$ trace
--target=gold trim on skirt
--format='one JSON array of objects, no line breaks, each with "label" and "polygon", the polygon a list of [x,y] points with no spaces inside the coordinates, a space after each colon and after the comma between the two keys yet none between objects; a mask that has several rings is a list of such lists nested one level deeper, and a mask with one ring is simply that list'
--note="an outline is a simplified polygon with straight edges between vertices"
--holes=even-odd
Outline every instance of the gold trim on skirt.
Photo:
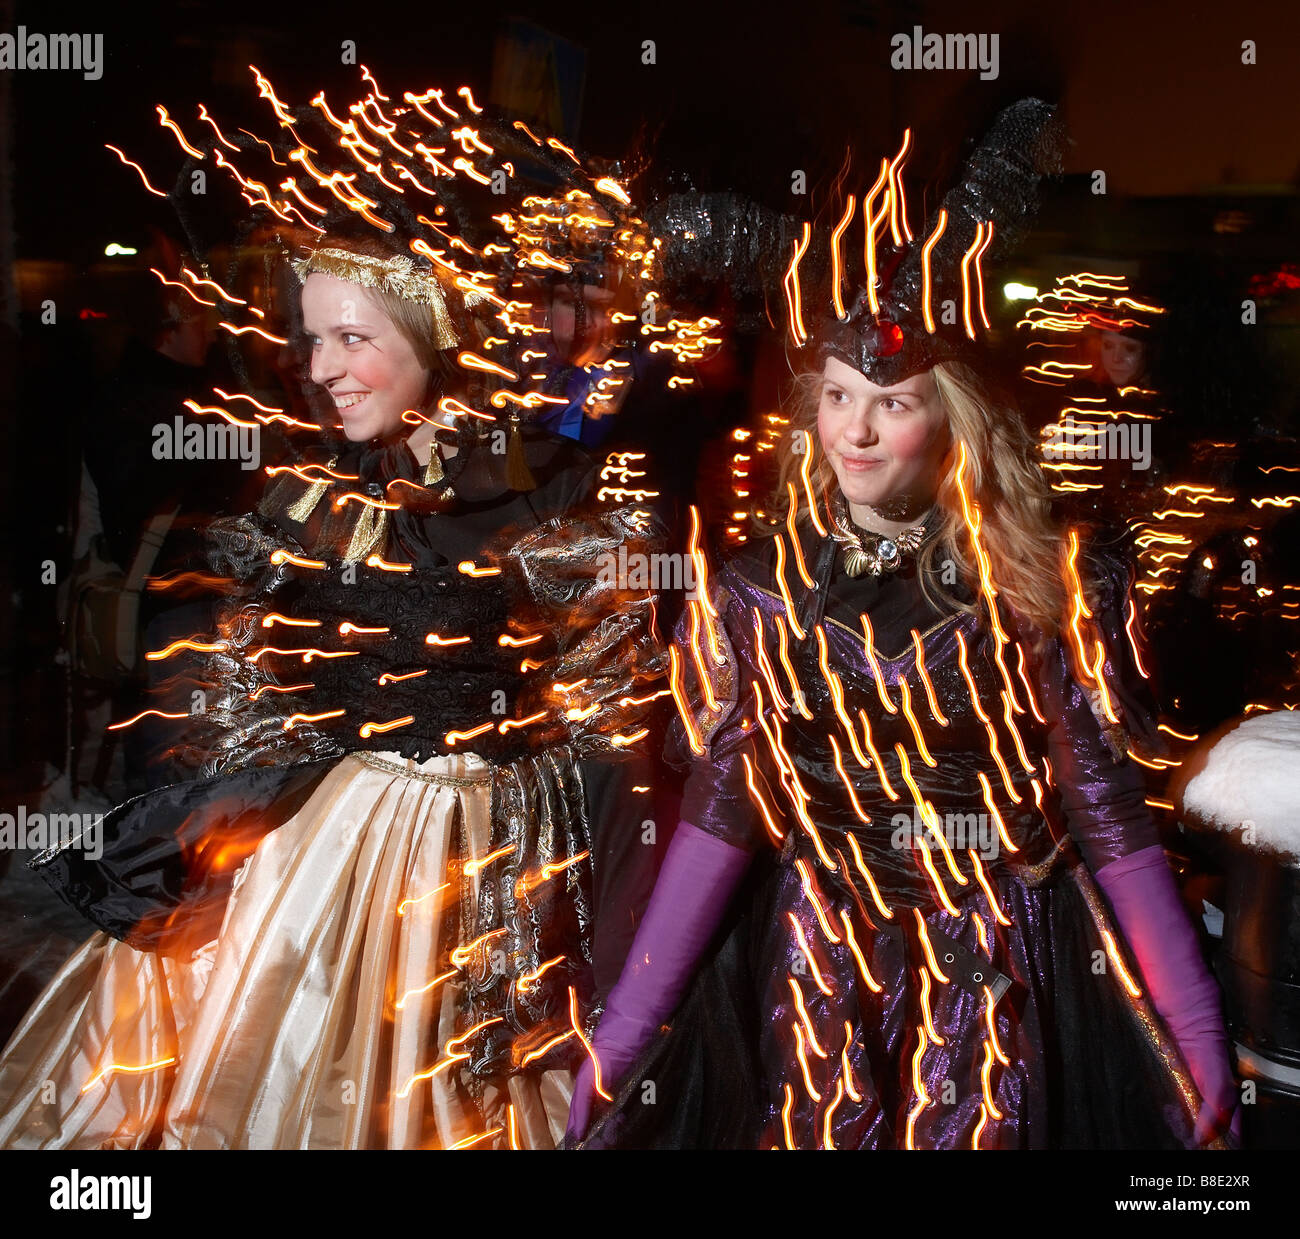
[{"label": "gold trim on skirt", "polygon": [[525,1072],[493,1079],[463,1072],[455,1021],[460,993],[456,971],[445,966],[458,918],[447,913],[463,893],[448,872],[478,873],[468,862],[487,854],[492,796],[485,762],[469,753],[417,761],[389,754],[344,757],[295,816],[264,838],[236,878],[219,937],[185,958],[141,952],[98,932],[77,951],[36,1001],[0,1057],[0,1148],[316,1148],[553,1147],[562,1138],[573,1083],[569,1071]]}]

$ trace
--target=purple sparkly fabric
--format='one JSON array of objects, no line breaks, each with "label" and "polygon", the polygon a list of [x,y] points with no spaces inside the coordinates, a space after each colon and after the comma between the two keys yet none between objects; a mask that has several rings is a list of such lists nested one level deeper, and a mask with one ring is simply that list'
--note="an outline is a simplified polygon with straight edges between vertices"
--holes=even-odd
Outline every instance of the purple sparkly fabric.
[{"label": "purple sparkly fabric", "polygon": [[[1184,1067],[1166,1032],[1123,991],[1122,956],[1107,954],[1106,935],[1118,938],[1088,872],[1157,843],[1140,768],[1126,755],[1130,733],[1157,744],[1153,713],[1126,643],[1124,565],[1104,564],[1094,637],[1102,639],[1111,714],[1093,705],[1071,672],[1067,638],[1035,650],[1004,615],[1010,642],[1001,646],[976,615],[935,611],[907,570],[874,584],[839,582],[828,595],[794,585],[789,603],[771,573],[770,547],[718,574],[724,656],[715,690],[719,710],[698,712],[704,751],[691,765],[682,816],[732,845],[779,856],[750,919],[750,964],[759,1013],[760,1148],[1176,1147],[1190,1143],[1192,1111]],[[874,661],[849,621],[860,607],[872,618]],[[675,1029],[691,1035],[690,1000]],[[834,608],[840,586],[853,606]],[[672,1139],[690,1145],[685,1127]]]},{"label": "purple sparkly fabric", "polygon": [[[923,918],[940,980],[930,966],[915,915],[897,915],[895,926],[876,917],[871,928],[851,901],[815,892],[841,940],[834,944],[824,935],[798,870],[790,866],[778,878],[776,910],[757,971],[770,977],[764,1005],[771,1017],[763,1032],[761,1051],[770,1088],[764,1145],[795,1148],[972,1148],[994,1148],[1047,1147],[1050,1143],[1050,1068],[1044,1052],[1041,1005],[1052,989],[1052,889],[1031,889],[1009,877],[999,881],[995,892],[1011,924],[1004,928],[986,917],[984,935],[1015,986],[995,1007],[996,1040],[990,1035],[985,984],[1002,974],[990,961],[974,917],[932,911]],[[937,935],[954,940],[987,966],[956,967],[956,954]],[[845,920],[863,959],[855,958]]]}]

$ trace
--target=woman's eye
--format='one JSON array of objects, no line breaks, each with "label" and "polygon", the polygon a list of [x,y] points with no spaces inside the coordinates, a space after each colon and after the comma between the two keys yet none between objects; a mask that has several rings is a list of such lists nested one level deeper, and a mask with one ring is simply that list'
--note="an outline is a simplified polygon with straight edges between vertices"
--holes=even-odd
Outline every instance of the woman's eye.
[{"label": "woman's eye", "polygon": [[347,345],[361,341],[365,338],[356,333],[345,332],[342,335],[343,344]]},{"label": "woman's eye", "polygon": [[844,392],[838,389],[831,388],[827,388],[825,392],[826,398],[832,403],[838,403],[847,398]]}]

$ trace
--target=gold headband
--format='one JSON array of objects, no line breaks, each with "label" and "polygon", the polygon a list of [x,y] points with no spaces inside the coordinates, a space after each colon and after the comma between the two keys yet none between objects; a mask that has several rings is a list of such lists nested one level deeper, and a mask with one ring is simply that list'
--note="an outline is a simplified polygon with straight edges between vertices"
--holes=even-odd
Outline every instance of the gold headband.
[{"label": "gold headband", "polygon": [[434,272],[403,255],[382,259],[338,248],[320,248],[306,257],[292,261],[293,269],[304,283],[310,273],[320,273],[368,288],[383,291],[407,300],[431,307],[434,347],[440,350],[451,348],[459,344],[459,337],[448,311],[443,290]]}]

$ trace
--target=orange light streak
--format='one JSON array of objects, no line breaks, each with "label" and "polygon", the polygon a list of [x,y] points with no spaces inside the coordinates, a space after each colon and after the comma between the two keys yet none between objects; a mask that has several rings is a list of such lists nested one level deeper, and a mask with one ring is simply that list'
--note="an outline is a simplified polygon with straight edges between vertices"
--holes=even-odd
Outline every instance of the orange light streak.
[{"label": "orange light streak", "polygon": [[511,844],[497,849],[479,859],[466,862],[462,869],[463,875],[471,877],[476,876],[484,867],[503,856],[510,854],[515,850],[515,845]]},{"label": "orange light streak", "polygon": [[1104,941],[1107,953],[1119,976],[1122,984],[1131,997],[1135,999],[1142,996],[1141,991],[1134,981],[1124,963],[1114,938],[1108,930],[1103,929],[1101,933]]},{"label": "orange light streak", "polygon": [[773,705],[783,722],[789,719],[785,709],[790,705],[782,694],[776,679],[775,673],[767,653],[761,609],[754,605],[753,610],[755,625],[755,643],[756,661],[773,697]]},{"label": "orange light streak", "polygon": [[928,965],[938,981],[945,984],[949,983],[950,979],[940,968],[929,939],[925,923],[919,909],[914,908],[913,912],[917,923],[918,937]]},{"label": "orange light streak", "polygon": [[777,826],[762,794],[756,783],[754,771],[747,753],[742,753],[742,759],[746,772],[746,781],[751,799],[759,809],[764,821],[765,826],[774,842],[779,844],[784,838],[784,834]]},{"label": "orange light streak", "polygon": [[223,135],[213,119],[208,112],[204,104],[198,103],[198,115],[199,119],[208,123],[213,129],[219,141],[231,150],[238,152],[240,148],[231,142]]},{"label": "orange light streak", "polygon": [[[1012,715],[1012,702],[1004,690],[1000,695],[1004,706],[1004,720],[1011,735],[1023,768],[1028,772],[1032,772],[1035,768],[1028,757],[1020,733]],[[1011,796],[1016,803],[1021,803],[1021,799],[1018,794]]]},{"label": "orange light streak", "polygon": [[803,440],[803,450],[800,460],[800,469],[801,479],[808,506],[809,517],[821,537],[828,537],[828,531],[821,521],[812,489],[811,472],[810,474],[813,449],[812,435],[806,429],[799,432]]},{"label": "orange light streak", "polygon": [[414,716],[409,715],[384,723],[369,721],[362,725],[358,733],[361,738],[369,738],[372,734],[383,733],[413,724],[415,720]]},{"label": "orange light streak", "polygon": [[216,302],[201,298],[191,289],[180,281],[169,280],[165,275],[153,267],[148,269],[164,286],[175,287],[180,289],[194,301],[198,304],[208,308],[215,307]]},{"label": "orange light streak", "polygon": [[263,685],[249,694],[249,700],[256,701],[263,693],[270,692],[284,693],[291,692],[308,691],[314,689],[315,685],[311,683],[290,685]]},{"label": "orange light streak", "polygon": [[798,499],[794,485],[791,481],[787,485],[789,496],[789,508],[787,520],[787,528],[790,534],[791,544],[799,574],[807,588],[811,589],[815,587],[815,583],[807,571],[800,542],[795,527],[795,519],[798,508]]},{"label": "orange light streak", "polygon": [[251,332],[271,343],[281,346],[287,346],[289,342],[286,338],[277,336],[253,325],[242,327],[237,327],[227,322],[223,321],[217,325],[221,328],[236,336],[241,336]]},{"label": "orange light streak", "polygon": [[458,968],[462,968],[470,962],[477,950],[493,939],[505,934],[507,930],[503,927],[498,929],[486,932],[469,943],[455,948],[450,954],[450,962]]},{"label": "orange light streak", "polygon": [[405,898],[400,902],[395,915],[404,916],[408,907],[413,907],[435,896],[449,887],[450,883],[446,882],[416,898]]},{"label": "orange light streak", "polygon": [[94,1075],[80,1091],[83,1095],[102,1079],[115,1072],[135,1074],[140,1074],[158,1069],[172,1064],[178,1061],[177,1056],[174,1055],[142,1065],[133,1065],[113,1063]]},{"label": "orange light streak", "polygon": [[911,631],[915,652],[915,662],[925,688],[932,715],[940,725],[945,726],[950,725],[948,720],[939,707],[933,686],[925,666],[923,644],[918,630],[914,628]]},{"label": "orange light streak", "polygon": [[843,273],[843,265],[840,252],[840,238],[854,215],[856,204],[855,195],[849,194],[845,213],[832,233],[831,240],[832,297],[835,314],[842,322],[847,318],[841,292]]},{"label": "orange light streak", "polygon": [[863,199],[864,251],[864,263],[866,274],[866,284],[871,311],[875,315],[880,309],[876,288],[879,282],[877,273],[876,250],[877,229],[888,212],[892,193],[887,187],[880,214],[873,214],[874,203],[877,195],[888,182],[888,160],[882,157],[878,177],[871,189]]},{"label": "orange light streak", "polygon": [[121,150],[110,144],[105,144],[106,148],[110,150],[118,156],[122,163],[136,170],[147,191],[153,195],[162,198],[167,198],[166,194],[154,188],[149,182],[141,166],[127,158]]},{"label": "orange light streak", "polygon": [[864,634],[864,652],[871,668],[874,682],[883,707],[891,714],[897,713],[897,708],[889,696],[885,683],[885,677],[878,661],[874,647],[874,638],[872,625],[867,614],[864,612],[859,615]]},{"label": "orange light streak", "polygon": [[1001,1111],[997,1108],[993,1098],[990,1077],[994,1059],[992,1049],[986,1040],[984,1047],[984,1059],[981,1069],[981,1083],[984,1099],[984,1104],[990,1116],[995,1120],[1000,1120],[1003,1116]]},{"label": "orange light streak", "polygon": [[803,640],[807,634],[798,622],[787,582],[785,576],[785,557],[784,538],[778,534],[774,539],[776,548],[776,579],[780,593],[784,601],[791,630],[799,640]]},{"label": "orange light streak", "polygon": [[187,639],[183,639],[172,642],[161,650],[146,652],[145,658],[150,661],[162,661],[183,650],[189,650],[197,652],[218,652],[228,648],[228,642],[221,640],[210,643],[205,643]]},{"label": "orange light streak", "polygon": [[311,723],[342,716],[346,713],[344,709],[338,709],[316,714],[297,713],[293,714],[282,724],[283,730],[288,731],[301,722]]},{"label": "orange light streak", "polygon": [[160,125],[171,130],[182,148],[189,154],[200,160],[205,157],[205,153],[188,143],[179,127],[171,120],[167,111],[162,105],[156,105],[155,109],[160,119]]},{"label": "orange light streak", "polygon": [[794,1093],[788,1082],[782,1085],[785,1098],[781,1112],[782,1126],[786,1149],[793,1152],[795,1148],[790,1120],[794,1102]]},{"label": "orange light streak", "polygon": [[841,1052],[841,1073],[847,1095],[856,1103],[861,1103],[863,1099],[862,1095],[857,1090],[848,1058],[848,1052],[853,1038],[851,1022],[845,1019],[845,1044]]},{"label": "orange light streak", "polygon": [[884,902],[872,875],[865,863],[856,839],[853,835],[849,833],[848,838],[849,846],[854,858],[855,865],[867,883],[874,903],[881,915],[887,919],[893,919],[894,913]]},{"label": "orange light streak", "polygon": [[792,259],[783,280],[783,287],[786,295],[791,333],[797,346],[802,347],[807,343],[808,337],[803,325],[801,295],[798,273],[798,267],[809,245],[811,233],[811,224],[805,221],[801,240],[795,242]]},{"label": "orange light streak", "polygon": [[130,719],[117,723],[108,725],[105,729],[110,731],[123,729],[133,725],[149,715],[171,720],[185,719],[189,717],[188,713],[183,712],[175,713],[164,712],[153,709],[146,709]]},{"label": "orange light streak", "polygon": [[445,734],[444,741],[449,747],[454,747],[458,742],[471,739],[490,731],[494,730],[494,723],[488,722],[467,731],[451,731]]},{"label": "orange light streak", "polygon": [[807,863],[803,858],[797,858],[794,865],[799,873],[804,895],[812,906],[823,933],[832,944],[839,945],[841,940],[829,921],[814,887]]},{"label": "orange light streak", "polygon": [[594,189],[614,198],[625,205],[630,205],[631,199],[619,184],[610,178],[604,177],[595,182]]},{"label": "orange light streak", "polygon": [[472,1056],[461,1048],[472,1037],[485,1028],[504,1021],[502,1017],[494,1017],[479,1022],[461,1035],[447,1040],[447,1056],[436,1063],[432,1068],[416,1074],[408,1080],[396,1094],[399,1099],[405,1099],[417,1082],[428,1079],[448,1069],[458,1062],[463,1062]]},{"label": "orange light streak", "polygon": [[1018,852],[1019,848],[1011,841],[1003,820],[994,802],[992,789],[987,778],[982,771],[977,771],[977,777],[981,785],[984,801],[995,822],[1004,847],[1012,853]]},{"label": "orange light streak", "polygon": [[995,919],[1002,927],[1010,926],[1011,922],[1002,910],[994,892],[984,872],[977,853],[974,849],[967,849],[972,860],[977,880],[982,888]]},{"label": "orange light streak", "polygon": [[774,617],[778,640],[778,658],[785,671],[792,695],[793,709],[806,719],[810,720],[814,717],[808,707],[795,671],[789,656],[789,643],[786,628],[781,616],[777,613]]},{"label": "orange light streak", "polygon": [[408,563],[399,563],[387,561],[377,554],[373,554],[365,560],[366,566],[385,571],[405,573],[413,571],[413,565]]},{"label": "orange light streak", "polygon": [[832,1137],[832,1124],[835,1111],[842,1102],[844,1094],[844,1086],[842,1080],[837,1080],[835,1094],[823,1115],[823,1147],[827,1150],[834,1150],[835,1146]]},{"label": "orange light streak", "polygon": [[428,633],[425,638],[426,644],[441,648],[445,648],[470,643],[473,639],[468,636],[448,638],[443,637],[436,633]]},{"label": "orange light streak", "polygon": [[527,993],[529,989],[536,987],[545,973],[562,962],[567,956],[561,955],[546,961],[535,969],[520,976],[516,982],[516,989],[518,993],[523,994]]},{"label": "orange light streak", "polygon": [[991,1047],[994,1055],[1003,1066],[1010,1066],[1010,1061],[1001,1049],[997,1035],[994,1013],[995,1004],[990,986],[984,985],[986,1025],[988,1029],[988,1043]]},{"label": "orange light streak", "polygon": [[[922,858],[922,862],[942,905],[950,915],[958,916],[958,911],[949,898],[933,862],[930,849],[923,837],[919,841]],[[927,808],[933,809],[927,804]]]},{"label": "orange light streak", "polygon": [[[890,210],[890,223],[891,235],[895,246],[901,246],[904,235],[909,242],[913,240],[906,218],[906,204],[901,171],[910,147],[911,130],[907,128],[904,133],[903,141],[899,151],[889,166],[888,171]],[[900,220],[902,225],[902,235],[898,227]]]},{"label": "orange light streak", "polygon": [[871,820],[870,816],[864,811],[857,797],[851,782],[844,769],[841,750],[833,734],[828,733],[828,738],[831,742],[835,757],[834,762],[849,797],[852,808],[859,819],[865,824],[869,824]]},{"label": "orange light streak", "polygon": [[812,1080],[803,1038],[803,1031],[798,1021],[793,1021],[791,1026],[794,1032],[796,1043],[796,1054],[800,1067],[807,1093],[814,1103],[819,1103],[823,1097],[815,1087]]},{"label": "orange light streak", "polygon": [[871,974],[864,955],[857,941],[846,909],[840,909],[840,919],[844,928],[845,938],[865,983],[875,993],[882,993],[882,987]]},{"label": "orange light streak", "polygon": [[649,735],[649,728],[643,728],[632,733],[622,734],[616,734],[610,737],[611,744],[615,747],[624,747],[632,745]]},{"label": "orange light streak", "polygon": [[1039,710],[1034,693],[1028,679],[1025,664],[1025,656],[1023,648],[1017,643],[1018,660],[1017,665],[1017,671],[1023,685],[1032,712],[1039,723],[1046,724],[1046,720]]},{"label": "orange light streak", "polygon": [[932,985],[929,971],[922,968],[919,972],[921,983],[920,1002],[924,1026],[928,1037],[935,1046],[941,1046],[945,1044],[945,1039],[939,1035],[934,1026],[930,1003],[930,996]]},{"label": "orange light streak", "polygon": [[[968,885],[968,880],[956,866],[954,858],[941,830],[942,823],[938,821],[937,814],[932,804],[924,797],[912,776],[908,757],[901,743],[896,743],[895,749],[900,761],[902,776],[912,794],[918,810],[942,849],[947,866],[955,881],[962,885]],[[941,883],[937,883],[941,901],[951,914],[956,915],[956,911],[949,902]],[[922,838],[923,863],[930,869],[929,851]]]},{"label": "orange light streak", "polygon": [[824,978],[804,934],[801,926],[792,912],[787,912],[786,916],[796,937],[799,947],[807,962],[816,985],[823,995],[828,997],[832,996],[833,991]]},{"label": "orange light streak", "polygon": [[684,693],[681,660],[675,645],[669,645],[670,669],[669,683],[676,707],[683,724],[692,753],[701,757],[705,751]]},{"label": "orange light streak", "polygon": [[995,228],[991,220],[985,223],[986,232],[984,242],[974,256],[974,267],[976,278],[977,300],[981,322],[986,330],[990,328],[985,307],[984,289],[982,269],[982,259],[993,238]]},{"label": "orange light streak", "polygon": [[816,1037],[809,1014],[806,1008],[802,991],[794,977],[788,976],[787,980],[794,998],[796,1009],[806,1032],[809,1046],[817,1057],[826,1060],[828,1056]]},{"label": "orange light streak", "polygon": [[457,969],[452,969],[434,978],[423,986],[406,991],[395,1003],[395,1010],[404,1010],[408,999],[430,992],[439,985],[457,975]]},{"label": "orange light streak", "polygon": [[448,1146],[448,1151],[462,1150],[470,1148],[479,1143],[501,1133],[505,1128],[498,1126],[482,1133],[467,1137]]},{"label": "orange light streak", "polygon": [[607,1101],[613,1101],[612,1096],[603,1088],[601,1065],[598,1057],[589,1041],[581,1029],[578,1015],[576,991],[571,985],[568,989],[570,1019],[573,1030],[581,1042],[593,1065],[594,1071],[594,1086],[597,1094]]},{"label": "orange light streak", "polygon": [[713,691],[711,678],[705,665],[699,641],[701,622],[701,608],[694,599],[687,603],[691,622],[689,644],[692,657],[700,683],[707,709],[716,714],[721,709]]},{"label": "orange light streak", "polygon": [[920,756],[931,768],[937,767],[937,763],[926,747],[919,723],[912,710],[910,689],[906,677],[900,676],[898,683],[901,697],[902,710],[910,725]]},{"label": "orange light streak", "polygon": [[963,324],[968,338],[972,340],[976,339],[971,316],[971,303],[970,264],[976,253],[982,250],[984,237],[984,222],[978,222],[975,240],[962,258],[960,268],[961,272],[963,296],[962,304]]},{"label": "orange light streak", "polygon": [[541,880],[545,881],[559,873],[579,863],[590,856],[590,850],[585,850],[562,861],[547,863],[540,868]]},{"label": "orange light streak", "polygon": [[392,631],[387,627],[364,627],[356,625],[348,621],[344,621],[338,628],[340,635],[345,636],[352,634],[363,635],[382,635]]},{"label": "orange light streak", "polygon": [[931,273],[931,252],[941,237],[946,227],[947,219],[947,210],[941,207],[935,229],[924,244],[922,250],[922,303],[924,324],[928,333],[933,334],[936,328],[931,308],[932,278]]},{"label": "orange light streak", "polygon": [[905,1147],[909,1150],[915,1150],[914,1128],[916,1120],[930,1102],[930,1098],[926,1092],[920,1075],[920,1065],[928,1042],[925,1028],[919,1024],[916,1029],[918,1036],[918,1044],[912,1060],[912,1084],[917,1097],[917,1103],[908,1114],[905,1135]]},{"label": "orange light streak", "polygon": [[557,1035],[523,1057],[520,1065],[525,1067],[548,1053],[558,1045],[572,1038],[575,1034],[575,1030],[571,1029],[565,1033]]},{"label": "orange light streak", "polygon": [[819,667],[831,694],[833,709],[848,738],[856,760],[865,769],[869,767],[869,761],[859,745],[855,729],[845,710],[843,685],[838,676],[829,666],[828,643],[823,626],[819,624],[814,631],[818,646]]}]

